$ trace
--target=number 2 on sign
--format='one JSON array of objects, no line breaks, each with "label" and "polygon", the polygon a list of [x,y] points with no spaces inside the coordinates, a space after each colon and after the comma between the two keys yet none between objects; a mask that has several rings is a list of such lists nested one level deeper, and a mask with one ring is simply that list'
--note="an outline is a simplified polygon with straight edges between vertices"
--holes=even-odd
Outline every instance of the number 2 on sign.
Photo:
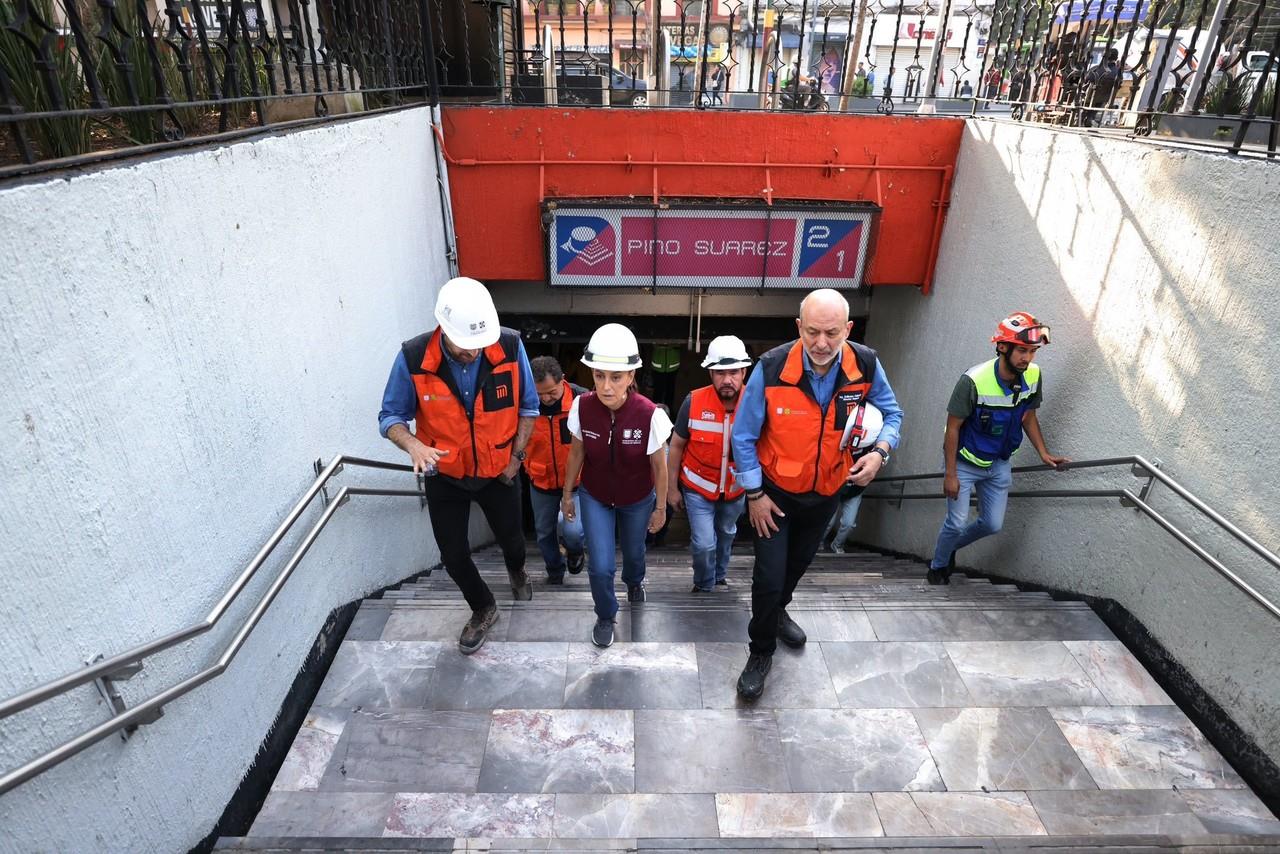
[{"label": "number 2 on sign", "polygon": [[806,243],[806,248],[821,249],[829,248],[828,240],[830,235],[830,227],[819,225],[810,226],[809,234]]}]

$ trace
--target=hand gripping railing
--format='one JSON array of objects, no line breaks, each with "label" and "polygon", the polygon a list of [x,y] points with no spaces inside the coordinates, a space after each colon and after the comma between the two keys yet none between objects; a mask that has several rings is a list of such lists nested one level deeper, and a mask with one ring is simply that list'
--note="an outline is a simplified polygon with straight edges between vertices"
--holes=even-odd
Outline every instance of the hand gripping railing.
[{"label": "hand gripping railing", "polygon": [[[1129,466],[1134,476],[1147,478],[1147,482],[1137,494],[1128,489],[1098,490],[1071,489],[1025,490],[1009,491],[1010,497],[1041,498],[1117,498],[1126,506],[1135,508],[1154,521],[1198,557],[1276,617],[1280,619],[1280,607],[1260,593],[1149,504],[1147,499],[1155,482],[1160,482],[1222,529],[1274,567],[1280,570],[1280,556],[1271,551],[1196,496],[1159,468],[1159,460],[1149,461],[1139,455],[1113,458],[1075,461],[1058,466],[1038,465],[1013,467],[1012,472],[1024,472]],[[863,498],[888,500],[892,503],[907,500],[940,499],[946,497],[939,493],[906,494],[905,487],[898,494],[882,492],[864,494]],[[876,485],[944,478],[945,472],[877,478]]]},{"label": "hand gripping railing", "polygon": [[[0,702],[0,720],[66,693],[89,682],[96,682],[117,713],[112,717],[0,777],[0,795],[16,787],[73,756],[114,733],[131,730],[157,719],[165,706],[224,672],[327,524],[352,495],[422,497],[422,490],[400,490],[343,486],[330,500],[324,485],[346,465],[397,471],[413,471],[409,465],[339,455],[323,468],[317,463],[317,478],[207,616],[202,621],[77,670]],[[326,506],[214,664],[127,710],[110,685],[111,678],[126,678],[136,672],[145,658],[183,643],[213,628],[312,502],[323,492]]]}]

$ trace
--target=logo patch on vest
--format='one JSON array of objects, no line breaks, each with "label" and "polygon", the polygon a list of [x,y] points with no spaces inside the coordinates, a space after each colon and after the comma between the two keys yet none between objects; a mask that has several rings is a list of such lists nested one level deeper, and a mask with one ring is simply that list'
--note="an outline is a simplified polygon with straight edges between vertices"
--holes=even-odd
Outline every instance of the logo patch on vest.
[{"label": "logo patch on vest", "polygon": [[493,375],[483,387],[483,402],[485,411],[491,412],[515,406],[513,375],[507,372]]},{"label": "logo patch on vest", "polygon": [[643,439],[644,430],[640,428],[631,429],[629,428],[622,431],[622,444],[627,445],[636,445],[641,443]]},{"label": "logo patch on vest", "polygon": [[701,416],[701,420],[716,420],[716,415],[714,412],[707,410],[703,410]]},{"label": "logo patch on vest", "polygon": [[808,410],[788,407],[777,407],[774,414],[781,415],[804,415],[808,414]]},{"label": "logo patch on vest", "polygon": [[864,394],[862,390],[853,391],[838,391],[835,397],[836,410],[835,415],[835,428],[843,429],[850,415],[859,405],[863,400]]}]

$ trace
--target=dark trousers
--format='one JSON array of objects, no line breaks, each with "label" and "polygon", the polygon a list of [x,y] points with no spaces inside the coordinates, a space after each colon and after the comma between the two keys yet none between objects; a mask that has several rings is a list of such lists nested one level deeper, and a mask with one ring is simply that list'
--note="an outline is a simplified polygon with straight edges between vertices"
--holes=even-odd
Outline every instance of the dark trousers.
[{"label": "dark trousers", "polygon": [[507,485],[494,478],[478,490],[465,489],[446,478],[438,476],[426,480],[427,505],[433,532],[441,553],[441,559],[449,576],[459,588],[471,610],[477,611],[495,604],[494,596],[480,574],[472,558],[469,540],[469,521],[472,501],[478,504],[495,535],[509,573],[522,570],[525,562],[525,546],[522,525],[522,510],[519,480]]},{"label": "dark trousers", "polygon": [[752,587],[752,617],[748,627],[751,652],[771,656],[776,649],[778,620],[781,611],[790,604],[795,588],[817,552],[823,538],[826,526],[840,503],[836,495],[813,504],[797,502],[785,493],[770,489],[768,495],[786,515],[774,518],[779,530],[766,539],[753,532],[755,556]]}]

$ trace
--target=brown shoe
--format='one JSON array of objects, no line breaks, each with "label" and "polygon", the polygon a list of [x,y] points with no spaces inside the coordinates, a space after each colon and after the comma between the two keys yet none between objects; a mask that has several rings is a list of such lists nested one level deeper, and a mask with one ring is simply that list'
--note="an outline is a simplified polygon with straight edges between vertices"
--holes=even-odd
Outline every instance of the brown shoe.
[{"label": "brown shoe", "polygon": [[459,639],[459,649],[462,654],[469,655],[477,651],[485,642],[488,630],[494,626],[499,619],[499,611],[496,605],[491,605],[486,608],[478,611],[474,611],[471,618],[464,627]]},{"label": "brown shoe", "polygon": [[509,570],[508,574],[513,594],[513,598],[518,601],[528,601],[532,599],[533,593],[532,585],[527,573],[522,569],[513,572]]}]

